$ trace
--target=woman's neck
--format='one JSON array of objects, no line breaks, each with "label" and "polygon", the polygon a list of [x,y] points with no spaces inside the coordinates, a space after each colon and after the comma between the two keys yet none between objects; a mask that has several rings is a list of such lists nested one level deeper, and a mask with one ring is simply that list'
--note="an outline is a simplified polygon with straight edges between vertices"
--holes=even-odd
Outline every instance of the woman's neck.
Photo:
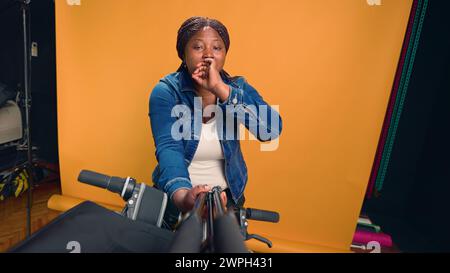
[{"label": "woman's neck", "polygon": [[[209,91],[205,89],[197,89],[196,87],[196,94],[202,98],[202,106],[203,110],[207,106],[216,104],[217,96],[212,93]],[[202,121],[203,123],[207,123],[210,119],[214,118],[215,114],[214,111],[211,116],[212,117],[202,117]]]}]

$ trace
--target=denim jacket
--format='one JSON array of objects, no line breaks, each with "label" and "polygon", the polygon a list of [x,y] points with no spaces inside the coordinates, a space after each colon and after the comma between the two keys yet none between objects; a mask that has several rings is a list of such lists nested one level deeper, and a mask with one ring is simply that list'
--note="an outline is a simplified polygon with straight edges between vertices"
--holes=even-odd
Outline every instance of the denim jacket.
[{"label": "denim jacket", "polygon": [[[182,139],[174,139],[171,133],[173,124],[182,117],[183,112],[176,114],[173,110],[175,105],[181,105],[189,109],[187,113],[195,113],[194,103],[195,91],[192,78],[186,68],[170,74],[161,79],[151,92],[149,103],[149,114],[152,132],[156,148],[156,156],[158,164],[153,172],[152,177],[155,186],[168,194],[171,200],[175,192],[182,188],[191,189],[192,185],[189,176],[188,167],[193,158],[199,143],[199,132],[193,128],[201,128],[201,117],[200,124],[194,125],[194,114],[191,114],[191,118],[189,136]],[[242,196],[248,179],[247,168],[241,151],[238,130],[241,123],[260,141],[268,141],[278,137],[282,129],[282,122],[278,112],[268,105],[253,87],[242,77],[229,78],[221,74],[223,82],[230,87],[230,94],[227,100],[223,102],[217,100],[217,104],[223,112],[223,138],[220,142],[223,150],[225,166],[225,175],[232,197],[235,202]],[[233,127],[232,137],[227,134]],[[233,122],[231,126],[226,123]],[[266,132],[265,136],[260,132]]]}]

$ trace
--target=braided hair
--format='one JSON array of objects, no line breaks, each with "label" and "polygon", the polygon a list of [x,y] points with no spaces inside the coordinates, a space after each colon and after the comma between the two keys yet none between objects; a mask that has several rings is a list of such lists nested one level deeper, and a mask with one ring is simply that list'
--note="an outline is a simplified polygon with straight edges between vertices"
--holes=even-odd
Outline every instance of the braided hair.
[{"label": "braided hair", "polygon": [[[226,27],[219,21],[215,19],[205,17],[193,16],[195,17],[188,18],[181,26],[178,31],[176,47],[179,58],[182,60],[182,64],[180,66],[176,71],[179,72],[185,69],[184,56],[186,46],[190,39],[199,31],[205,27],[210,27],[217,31],[219,35],[222,39],[227,53],[230,45],[230,40],[228,32]],[[220,74],[229,80],[234,80],[235,78],[231,77],[225,70],[221,70]]]}]

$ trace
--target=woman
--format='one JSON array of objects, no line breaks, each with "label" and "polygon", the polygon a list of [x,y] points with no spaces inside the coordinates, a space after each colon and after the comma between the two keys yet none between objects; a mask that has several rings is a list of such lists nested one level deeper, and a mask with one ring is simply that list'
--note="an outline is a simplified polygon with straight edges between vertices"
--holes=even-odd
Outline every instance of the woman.
[{"label": "woman", "polygon": [[[281,119],[276,111],[272,109],[243,77],[231,77],[223,69],[230,42],[228,32],[225,26],[217,20],[204,17],[191,17],[184,22],[178,32],[176,48],[182,63],[177,72],[167,75],[154,88],[150,97],[149,113],[156,150],[158,164],[153,173],[154,185],[168,194],[170,198],[169,206],[166,210],[165,221],[171,228],[176,223],[181,212],[186,212],[192,209],[199,193],[208,191],[214,186],[220,186],[227,195],[222,197],[228,206],[242,206],[245,200],[243,193],[247,182],[247,169],[241,152],[237,129],[240,122],[261,141],[267,141],[276,138],[281,132]],[[204,114],[199,125],[192,113],[205,112],[206,107],[216,107],[217,111],[210,116]],[[182,139],[174,136],[174,126],[182,120],[187,121],[181,128],[187,132]],[[177,105],[188,108],[185,112],[175,111]],[[269,137],[260,133],[269,131]],[[219,110],[224,114],[218,116]],[[231,126],[226,124],[234,121]],[[266,111],[263,116],[260,111]]]}]

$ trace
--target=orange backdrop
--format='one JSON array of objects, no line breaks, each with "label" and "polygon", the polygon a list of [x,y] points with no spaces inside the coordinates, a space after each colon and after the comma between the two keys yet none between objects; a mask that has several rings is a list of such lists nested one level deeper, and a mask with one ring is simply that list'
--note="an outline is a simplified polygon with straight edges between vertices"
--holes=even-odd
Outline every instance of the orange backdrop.
[{"label": "orange backdrop", "polygon": [[[249,232],[266,236],[274,242],[274,252],[348,251],[364,196],[406,28],[412,0],[383,0],[380,6],[370,6],[366,0],[302,0],[297,1],[279,0],[215,1],[81,0],[80,5],[68,5],[74,1],[56,0],[58,114],[59,146],[62,187],[62,196],[54,196],[48,206],[55,208],[67,208],[68,200],[88,199],[112,206],[122,206],[123,202],[117,195],[76,182],[80,169],[89,169],[115,176],[130,176],[151,185],[151,172],[156,164],[148,114],[148,99],[151,90],[161,77],[176,70],[180,63],[175,50],[176,34],[181,23],[190,16],[200,15],[220,19],[227,27],[232,38],[225,68],[231,75],[244,75],[269,103],[279,105],[284,127],[277,151],[261,152],[259,142],[245,140],[242,144],[249,171],[249,181],[246,191],[247,207],[277,210],[281,216],[280,224],[250,222]],[[263,244],[249,241],[249,246],[258,251],[270,251]]]}]

